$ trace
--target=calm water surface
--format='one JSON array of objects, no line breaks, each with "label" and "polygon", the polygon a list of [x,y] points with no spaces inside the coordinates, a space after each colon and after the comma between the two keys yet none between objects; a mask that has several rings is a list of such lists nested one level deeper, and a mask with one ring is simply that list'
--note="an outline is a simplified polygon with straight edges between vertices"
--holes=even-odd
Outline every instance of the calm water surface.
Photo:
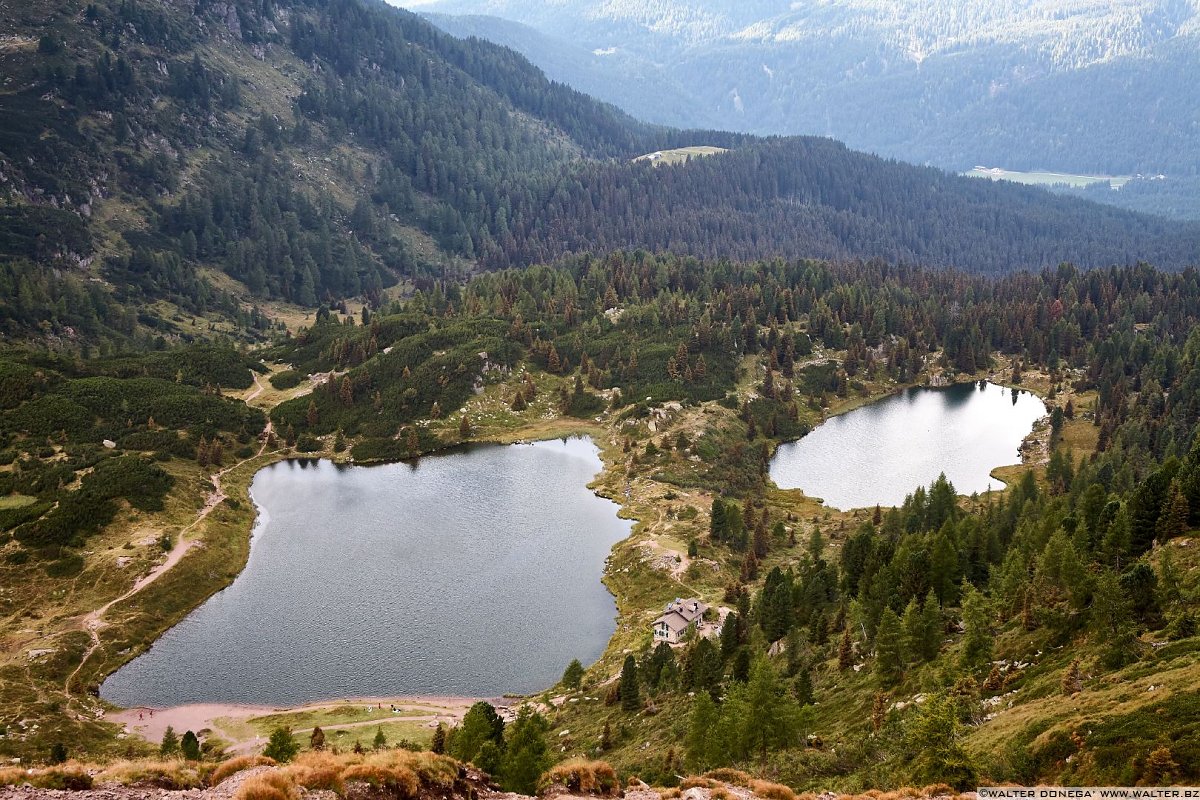
[{"label": "calm water surface", "polygon": [[770,467],[770,476],[780,488],[797,488],[837,509],[898,505],[917,487],[930,484],[943,471],[961,495],[1003,488],[1003,483],[988,474],[996,467],[1020,462],[1018,448],[1037,420],[1046,414],[1043,402],[1033,394],[991,384],[970,383],[940,389],[914,388],[825,421],[802,439],[779,447]]},{"label": "calm water surface", "polygon": [[600,580],[610,547],[628,535],[632,523],[616,518],[617,506],[585,488],[602,466],[595,446],[585,438],[528,445],[482,446],[409,464],[363,467],[338,466],[328,461],[281,462],[259,471],[250,489],[259,511],[247,566],[240,576],[102,685],[101,696],[119,705],[168,705],[208,701],[285,705],[338,697],[437,694],[480,696],[532,692],[553,684],[573,657],[587,664],[600,656],[615,627],[615,602]]}]

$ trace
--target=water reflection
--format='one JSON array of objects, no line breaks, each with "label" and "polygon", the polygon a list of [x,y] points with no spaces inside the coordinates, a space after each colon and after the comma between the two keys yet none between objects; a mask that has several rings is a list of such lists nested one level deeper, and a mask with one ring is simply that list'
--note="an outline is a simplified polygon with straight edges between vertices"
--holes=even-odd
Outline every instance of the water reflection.
[{"label": "water reflection", "polygon": [[973,382],[945,388],[912,388],[888,398],[831,419],[799,441],[780,446],[770,467],[771,478],[782,488],[799,488],[839,509],[899,504],[916,486],[927,485],[943,471],[963,495],[1004,486],[990,475],[992,468],[1019,462],[1018,446],[1045,411],[1042,401],[1030,393],[985,382]]},{"label": "water reflection", "polygon": [[526,446],[489,446],[382,467],[352,467],[303,458],[267,467],[255,477],[251,494],[261,511],[246,568],[230,587],[212,598],[102,685],[102,697],[121,705],[167,705],[210,700],[284,705],[334,697],[411,694],[497,695],[506,692],[532,692],[553,684],[572,657],[588,663],[600,655],[614,629],[615,604],[600,580],[611,545],[628,535],[631,523],[616,517],[617,506],[585,488],[601,467],[595,447],[588,440],[574,439]]}]

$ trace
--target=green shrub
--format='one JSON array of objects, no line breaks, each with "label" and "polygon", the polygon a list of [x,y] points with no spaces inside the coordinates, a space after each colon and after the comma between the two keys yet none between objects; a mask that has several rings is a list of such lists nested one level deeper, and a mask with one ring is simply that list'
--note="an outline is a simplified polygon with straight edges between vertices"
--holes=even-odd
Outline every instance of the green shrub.
[{"label": "green shrub", "polygon": [[285,390],[297,387],[304,380],[304,376],[298,370],[287,370],[272,375],[269,379],[270,384],[277,390]]}]

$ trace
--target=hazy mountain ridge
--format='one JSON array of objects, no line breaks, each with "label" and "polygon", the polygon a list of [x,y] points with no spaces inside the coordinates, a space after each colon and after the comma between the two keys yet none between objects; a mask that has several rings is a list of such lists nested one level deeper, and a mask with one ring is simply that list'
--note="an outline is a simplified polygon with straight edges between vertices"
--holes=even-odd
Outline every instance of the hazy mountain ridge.
[{"label": "hazy mountain ridge", "polygon": [[1185,180],[1197,174],[1194,153],[1200,150],[1200,93],[1190,76],[1200,69],[1200,14],[1196,0],[1122,0],[1113,4],[1079,0],[1053,4],[1014,0],[1000,2],[871,4],[863,1],[724,3],[573,0],[537,8],[510,0],[438,0],[419,9],[448,14],[489,14],[521,23],[572,46],[549,54],[546,41],[534,47],[506,26],[438,19],[448,31],[482,36],[518,48],[556,78],[579,85],[649,121],[683,126],[710,125],[759,134],[815,134],[833,136],[855,148],[961,171],[977,165],[1104,175],[1166,174],[1168,180]]}]

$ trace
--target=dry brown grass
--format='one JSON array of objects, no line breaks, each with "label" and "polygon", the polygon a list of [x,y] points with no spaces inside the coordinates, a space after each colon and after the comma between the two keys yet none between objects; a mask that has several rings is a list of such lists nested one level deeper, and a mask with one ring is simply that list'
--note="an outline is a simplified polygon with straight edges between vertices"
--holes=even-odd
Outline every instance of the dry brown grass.
[{"label": "dry brown grass", "polygon": [[615,771],[607,762],[595,761],[573,760],[555,766],[542,775],[538,784],[539,794],[544,794],[553,786],[563,786],[572,794],[603,796],[615,795],[620,788],[620,781]]},{"label": "dry brown grass", "polygon": [[716,782],[707,778],[691,776],[683,779],[678,788],[685,791],[691,788],[702,788],[709,789],[716,788],[717,784]]},{"label": "dry brown grass", "polygon": [[792,789],[784,785],[764,780],[752,780],[749,788],[753,791],[756,796],[766,798],[769,800],[796,800],[796,796]]},{"label": "dry brown grass", "polygon": [[105,768],[98,777],[99,783],[113,783],[124,786],[145,787],[152,787],[170,790],[180,790],[200,788],[206,784],[208,775],[213,772],[213,765],[179,759],[154,761],[119,761]]},{"label": "dry brown grass", "polygon": [[[446,794],[454,790],[460,766],[451,758],[426,752],[411,752],[403,750],[385,750],[371,753],[335,755],[327,752],[307,752],[300,754],[294,762],[278,769],[249,777],[237,793],[237,800],[293,800],[304,791],[330,791],[343,796],[347,783],[363,783],[385,791],[396,800],[409,800],[418,796],[423,788]],[[241,771],[264,765],[273,766],[276,762],[260,756],[243,756],[224,762],[215,769],[208,783],[215,785]]]},{"label": "dry brown grass", "polygon": [[25,769],[16,767],[0,769],[0,787],[29,785],[41,789],[78,791],[92,789],[93,779],[86,769],[77,764],[69,763],[63,765],[40,769]]},{"label": "dry brown grass", "polygon": [[209,785],[214,786],[218,785],[229,777],[241,771],[259,766],[273,766],[277,763],[272,759],[259,755],[240,756],[225,761],[218,765],[209,778]]},{"label": "dry brown grass", "polygon": [[343,794],[344,784],[342,773],[346,764],[328,753],[310,751],[302,754],[291,764],[284,768],[284,773],[297,785],[307,790],[329,790],[339,795]]},{"label": "dry brown grass", "polygon": [[27,770],[15,767],[8,767],[6,768],[0,768],[0,787],[21,785],[27,778]]},{"label": "dry brown grass", "polygon": [[298,800],[300,793],[295,783],[286,775],[279,771],[268,771],[250,777],[243,783],[234,796],[235,800]]},{"label": "dry brown grass", "polygon": [[748,774],[742,771],[729,768],[721,768],[705,773],[704,777],[717,781],[747,788],[750,788],[753,778]]},{"label": "dry brown grass", "polygon": [[347,783],[358,782],[367,783],[373,787],[387,789],[392,796],[403,799],[416,797],[420,784],[416,774],[405,766],[387,766],[376,763],[353,764],[342,772],[341,779]]}]

